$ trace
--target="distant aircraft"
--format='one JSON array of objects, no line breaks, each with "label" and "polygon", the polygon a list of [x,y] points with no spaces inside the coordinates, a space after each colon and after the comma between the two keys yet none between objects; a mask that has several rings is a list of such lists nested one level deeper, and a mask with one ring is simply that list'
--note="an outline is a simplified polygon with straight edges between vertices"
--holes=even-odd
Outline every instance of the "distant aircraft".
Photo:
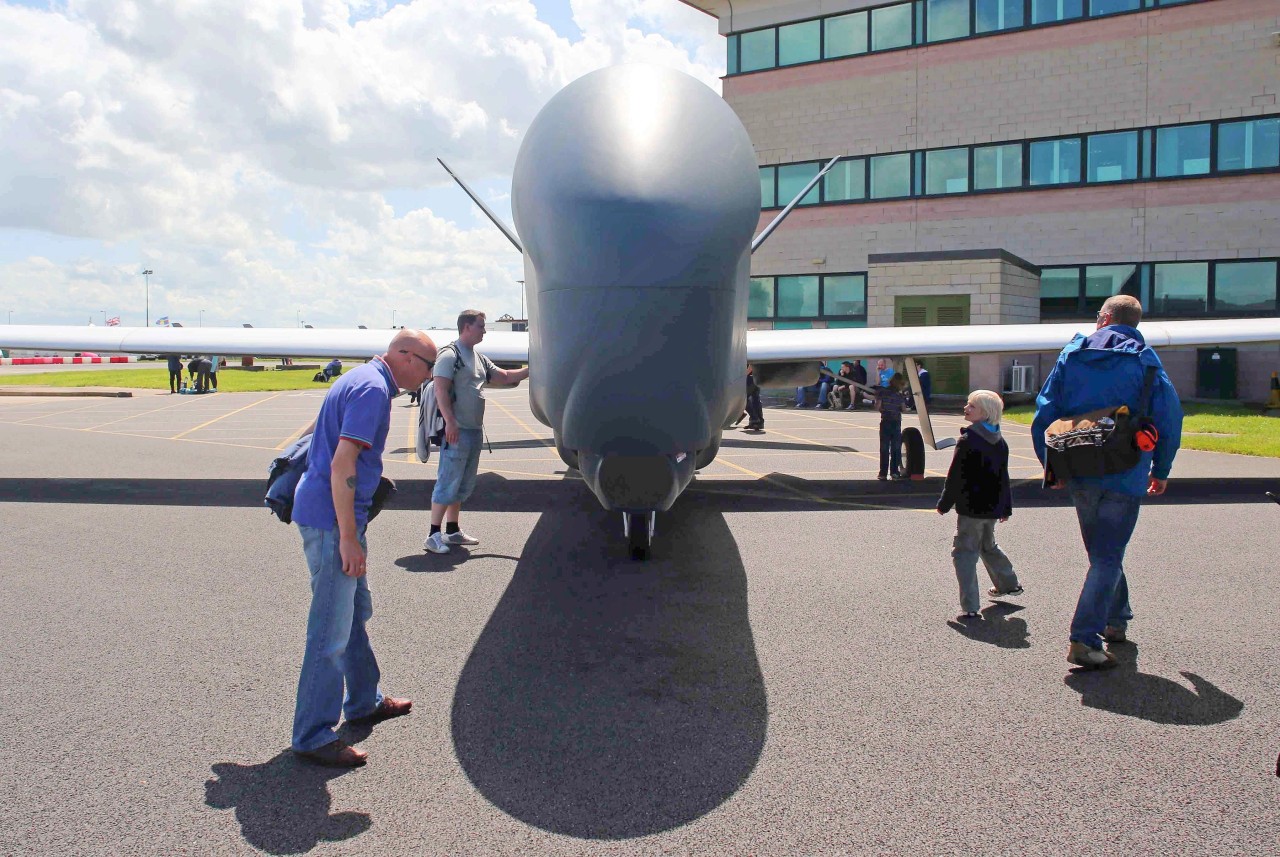
[{"label": "distant aircraft", "polygon": [[[629,65],[603,69],[576,80],[551,99],[530,125],[517,157],[512,184],[513,233],[460,181],[523,256],[530,332],[490,332],[481,349],[493,360],[530,363],[529,395],[533,415],[552,430],[557,451],[567,465],[577,470],[605,508],[623,513],[624,532],[634,558],[648,555],[658,511],[665,511],[719,450],[722,433],[742,411],[748,361],[762,387],[810,384],[816,360],[853,355],[905,358],[908,380],[916,387],[915,356],[1055,351],[1088,324],[747,331],[749,258],[818,177],[754,239],[761,203],[756,156],[745,128],[721,97],[688,75],[662,68]],[[393,332],[369,330],[81,328],[4,325],[0,342],[18,348],[364,358],[385,348]],[[1280,342],[1280,318],[1226,321],[1143,322],[1143,335],[1152,346]],[[920,407],[921,429],[903,432],[909,460],[922,468],[924,443],[940,448],[954,441],[935,442],[926,408]]]}]

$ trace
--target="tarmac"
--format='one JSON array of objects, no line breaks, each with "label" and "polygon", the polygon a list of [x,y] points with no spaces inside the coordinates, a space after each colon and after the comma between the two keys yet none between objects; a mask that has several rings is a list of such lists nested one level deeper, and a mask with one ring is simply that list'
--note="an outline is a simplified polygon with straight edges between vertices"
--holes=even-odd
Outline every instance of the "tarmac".
[{"label": "tarmac", "polygon": [[[961,623],[950,553],[956,518],[933,511],[951,451],[929,452],[926,480],[877,483],[876,414],[769,408],[764,435],[727,430],[721,454],[658,522],[651,560],[630,561],[619,515],[606,513],[551,448],[550,431],[531,418],[524,389],[489,391],[489,451],[462,523],[482,544],[440,556],[422,552],[434,467],[412,456],[415,409],[396,399],[385,467],[401,491],[368,531],[375,616],[369,626],[387,692],[415,699],[411,716],[340,733],[370,752],[369,766],[344,773],[300,763],[287,749],[310,590],[299,538],[261,506],[268,462],[314,418],[322,391],[80,399],[0,398],[0,501],[4,530],[0,761],[0,854],[558,854],[1275,854],[1280,836],[1277,535],[1280,509],[1263,494],[1280,486],[1280,460],[1182,451],[1167,495],[1146,504],[1126,560],[1136,617],[1113,671],[1076,674],[1065,661],[1067,630],[1086,564],[1073,511],[1062,494],[1041,490],[1027,428],[1009,424],[1016,514],[996,532],[1027,590],[1021,598],[984,602],[983,620]],[[953,435],[961,420],[942,414],[934,428]]]}]

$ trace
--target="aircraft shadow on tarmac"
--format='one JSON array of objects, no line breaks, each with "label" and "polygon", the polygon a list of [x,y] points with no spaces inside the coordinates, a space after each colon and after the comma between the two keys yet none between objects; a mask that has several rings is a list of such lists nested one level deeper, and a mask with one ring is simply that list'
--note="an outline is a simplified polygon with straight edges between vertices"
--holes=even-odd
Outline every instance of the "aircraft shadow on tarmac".
[{"label": "aircraft shadow on tarmac", "polygon": [[[720,512],[829,510],[844,504],[853,512],[865,503],[874,508],[932,509],[943,486],[939,476],[912,482],[880,482],[870,479],[806,479],[783,473],[771,473],[761,479],[696,480],[687,491],[698,507]],[[266,479],[258,479],[13,478],[0,480],[0,503],[75,503],[212,507],[262,507]],[[494,473],[482,474],[468,506],[469,511],[550,511],[592,496],[575,475],[560,472],[564,479],[510,479]],[[1173,479],[1165,496],[1147,498],[1148,505],[1219,504],[1272,504],[1266,492],[1278,487],[1275,477]],[[1016,481],[1012,486],[1015,508],[1070,506],[1069,493],[1041,489],[1038,479]],[[433,479],[399,479],[399,492],[387,508],[397,510],[420,510],[429,507]],[[677,500],[675,511],[692,504]],[[607,525],[617,530],[621,523],[610,520]],[[660,528],[668,515],[659,515]]]},{"label": "aircraft shadow on tarmac", "polygon": [[1212,725],[1232,720],[1240,715],[1244,707],[1243,702],[1196,674],[1184,670],[1179,673],[1194,689],[1166,678],[1140,672],[1138,668],[1138,647],[1131,643],[1110,646],[1109,650],[1118,658],[1118,665],[1110,669],[1093,671],[1075,670],[1066,676],[1063,683],[1080,694],[1083,705],[1161,724],[1192,726]]},{"label": "aircraft shadow on tarmac", "polygon": [[[542,449],[554,451],[555,447],[553,441],[531,438],[529,439],[498,441],[486,441],[484,448],[494,450]],[[406,447],[386,451],[387,455],[409,454],[415,452],[415,448]]]},{"label": "aircraft shadow on tarmac", "polygon": [[948,621],[948,625],[962,635],[972,640],[1010,649],[1030,648],[1029,630],[1025,619],[1011,615],[1025,608],[1003,602],[997,602],[982,609],[982,619],[970,619],[960,618]]},{"label": "aircraft shadow on tarmac", "polygon": [[726,801],[746,782],[762,752],[766,735],[767,699],[748,618],[746,577],[739,551],[720,512],[687,502],[680,511],[661,516],[652,560],[633,563],[620,534],[620,516],[603,511],[589,493],[576,486],[545,509],[530,536],[512,578],[461,672],[452,707],[452,729],[457,759],[478,792],[512,817],[551,832],[588,839],[615,840],[663,832],[701,817]]},{"label": "aircraft shadow on tarmac", "polygon": [[299,762],[287,749],[263,764],[247,765],[225,762],[212,765],[213,776],[205,784],[205,804],[216,809],[234,809],[245,840],[254,847],[272,854],[295,854],[309,851],[320,843],[347,840],[368,830],[373,825],[370,816],[362,812],[330,813],[331,799],[327,782],[345,772]]}]

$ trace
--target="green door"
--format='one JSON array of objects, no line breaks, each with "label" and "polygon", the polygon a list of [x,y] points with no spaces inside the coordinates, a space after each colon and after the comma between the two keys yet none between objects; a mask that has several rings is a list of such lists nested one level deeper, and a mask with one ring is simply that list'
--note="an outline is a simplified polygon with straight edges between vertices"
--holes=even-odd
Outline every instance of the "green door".
[{"label": "green door", "polygon": [[[914,296],[895,297],[895,327],[968,325],[970,317],[970,295]],[[969,366],[967,357],[931,357],[926,360],[916,360],[930,371],[933,393],[964,395],[968,393]]]},{"label": "green door", "polygon": [[1197,350],[1197,397],[1212,399],[1237,399],[1237,348],[1207,348]]}]

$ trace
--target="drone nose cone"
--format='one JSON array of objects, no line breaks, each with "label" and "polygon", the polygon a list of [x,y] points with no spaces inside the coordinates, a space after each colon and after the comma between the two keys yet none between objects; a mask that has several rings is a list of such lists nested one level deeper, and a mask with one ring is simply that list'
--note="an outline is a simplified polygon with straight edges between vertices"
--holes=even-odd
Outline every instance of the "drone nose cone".
[{"label": "drone nose cone", "polygon": [[744,127],[723,99],[699,81],[670,69],[628,64],[593,72],[565,87],[542,110],[529,129],[517,159],[513,181],[513,214],[523,243],[543,288],[640,287],[682,278],[701,263],[720,258],[749,241],[759,218],[760,197],[755,154]]}]

